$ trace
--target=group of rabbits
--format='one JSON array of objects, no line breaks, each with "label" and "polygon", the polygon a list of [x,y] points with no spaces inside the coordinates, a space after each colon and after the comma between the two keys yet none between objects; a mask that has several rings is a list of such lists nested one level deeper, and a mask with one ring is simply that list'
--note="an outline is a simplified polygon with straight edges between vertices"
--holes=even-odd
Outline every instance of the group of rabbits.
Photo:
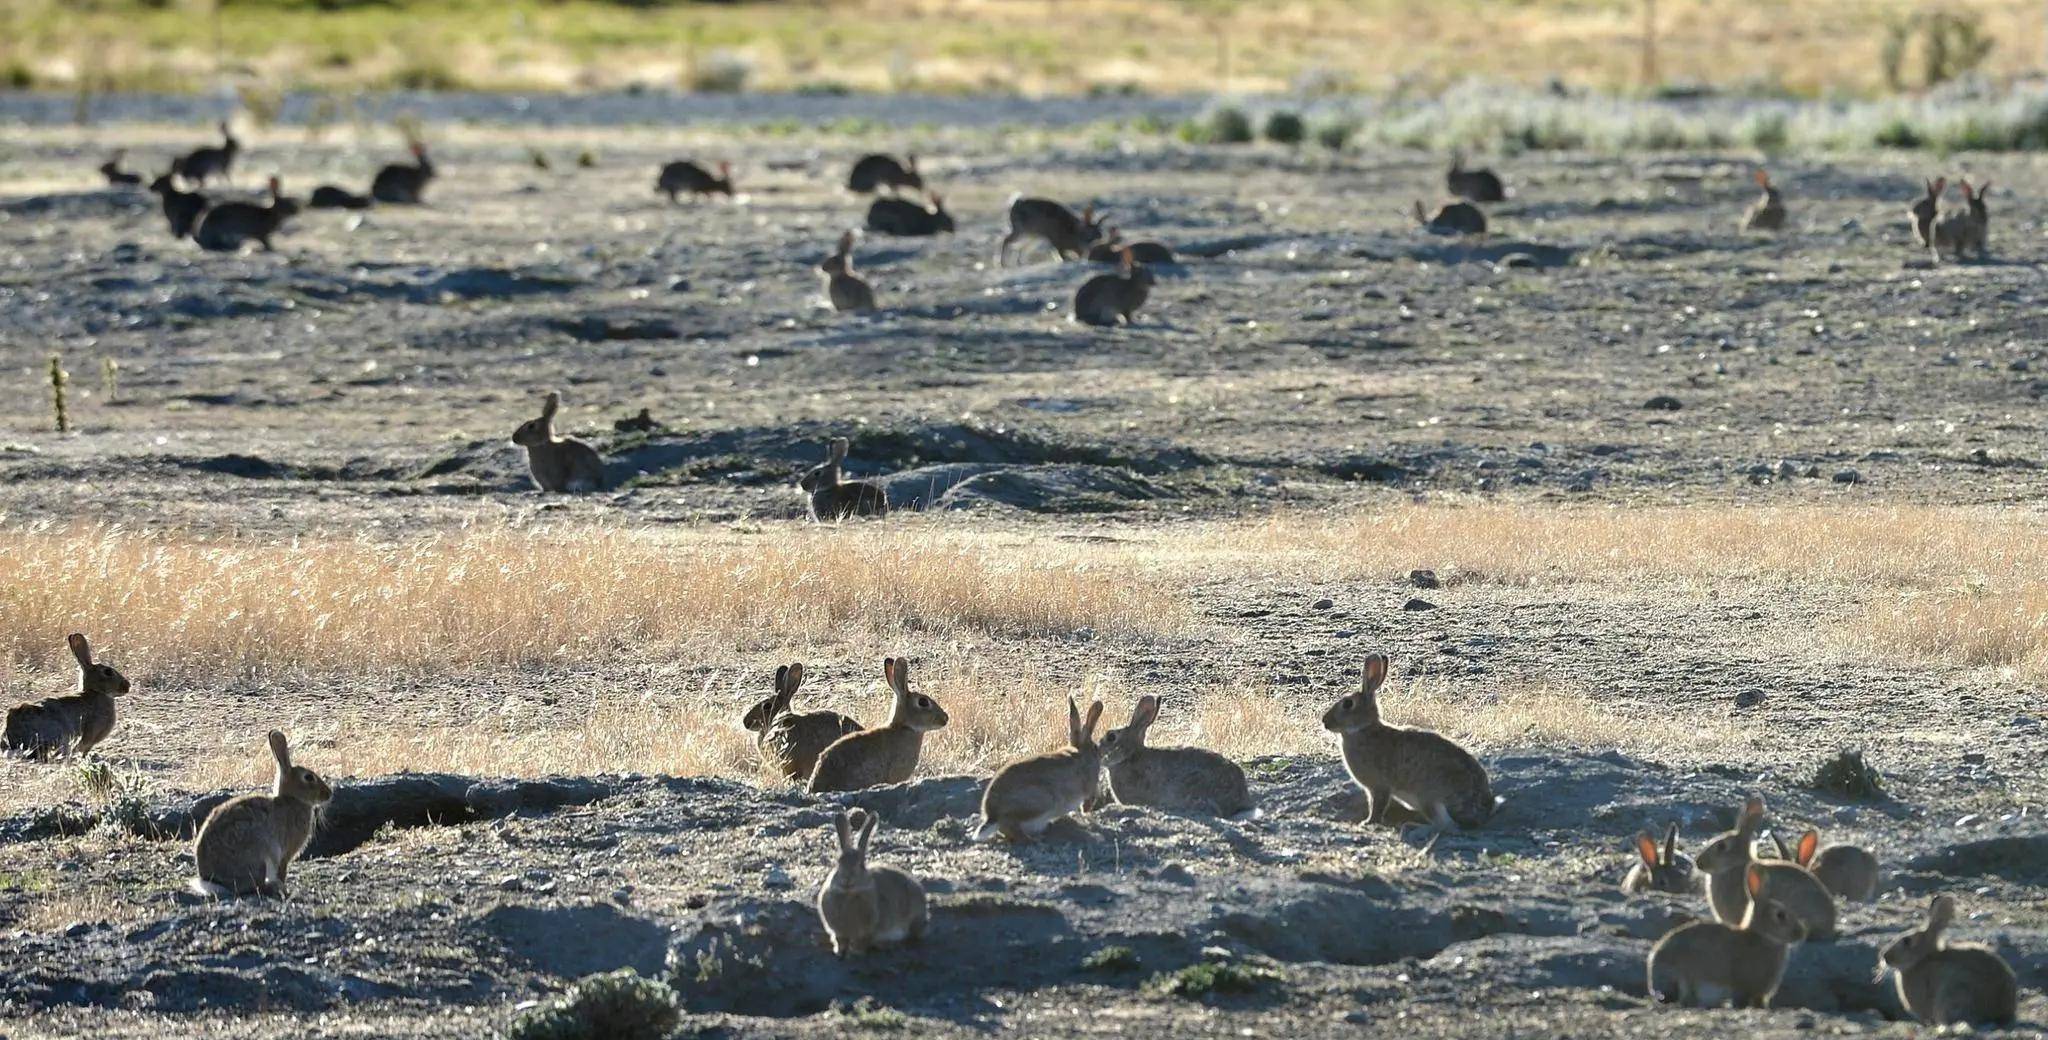
[{"label": "group of rabbits", "polygon": [[[1946,255],[1962,260],[1972,256],[1981,261],[1988,258],[1988,209],[1984,200],[1992,185],[1988,179],[1974,188],[1967,179],[1958,182],[1963,200],[1962,207],[1943,207],[1942,199],[1949,182],[1944,176],[1924,182],[1925,194],[1909,206],[1908,217],[1917,244],[1929,251],[1932,262],[1938,266]],[[1766,170],[1758,169],[1753,176],[1762,193],[1745,212],[1741,222],[1743,230],[1774,232],[1784,229],[1788,215],[1780,190],[1775,186]]]}]

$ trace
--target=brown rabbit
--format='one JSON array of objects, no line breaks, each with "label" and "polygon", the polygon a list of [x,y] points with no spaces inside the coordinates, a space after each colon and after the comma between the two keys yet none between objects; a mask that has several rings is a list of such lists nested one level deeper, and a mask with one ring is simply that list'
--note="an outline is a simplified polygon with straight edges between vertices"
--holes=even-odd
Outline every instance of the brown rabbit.
[{"label": "brown rabbit", "polygon": [[1092,735],[1104,709],[1100,700],[1092,703],[1084,721],[1076,701],[1069,696],[1068,747],[1005,764],[988,783],[982,803],[983,824],[976,833],[976,840],[987,840],[999,834],[1012,844],[1036,839],[1056,820],[1081,811],[1099,796],[1103,751]]},{"label": "brown rabbit", "polygon": [[1388,674],[1388,658],[1376,653],[1365,660],[1360,692],[1340,699],[1322,716],[1325,729],[1340,735],[1347,771],[1371,799],[1369,823],[1384,823],[1391,803],[1397,801],[1428,820],[1439,833],[1480,826],[1488,820],[1497,806],[1486,772],[1474,756],[1451,741],[1431,731],[1389,725],[1381,719],[1376,697]]},{"label": "brown rabbit", "polygon": [[1988,258],[1988,211],[1983,200],[1990,187],[1988,180],[1981,188],[1974,189],[1966,179],[1958,183],[1965,200],[1965,208],[1944,210],[1934,222],[1931,231],[1933,241],[1930,247],[1934,261],[1938,263],[1946,251],[1961,261],[1974,252],[1976,260],[1982,261]]},{"label": "brown rabbit", "polygon": [[930,697],[910,691],[907,659],[884,658],[884,674],[894,694],[894,707],[888,725],[843,736],[820,753],[807,788],[810,793],[851,791],[907,781],[915,773],[924,734],[944,727],[950,721],[946,712]]},{"label": "brown rabbit", "polygon": [[1742,225],[1744,230],[1763,231],[1780,231],[1784,226],[1787,214],[1779,191],[1771,182],[1767,171],[1758,168],[1753,175],[1763,194],[1746,211]]},{"label": "brown rabbit", "polygon": [[834,820],[839,859],[818,893],[817,908],[836,956],[860,955],[879,945],[889,945],[920,940],[929,924],[928,895],[913,875],[892,866],[870,865],[867,861],[868,846],[879,818],[872,813],[859,808],[837,814]]},{"label": "brown rabbit", "polygon": [[1909,217],[1916,241],[1922,248],[1932,248],[1934,243],[1933,226],[1940,212],[1940,200],[1947,184],[1946,178],[1938,177],[1932,180],[1924,182],[1925,194],[1909,207]]},{"label": "brown rabbit", "polygon": [[1063,204],[1044,198],[1016,197],[1011,201],[1008,213],[1010,229],[999,247],[998,266],[1009,266],[1013,246],[1020,241],[1034,238],[1046,241],[1063,261],[1085,256],[1090,246],[1103,237],[1102,222],[1107,215],[1098,215],[1091,204],[1078,216]]},{"label": "brown rabbit", "polygon": [[1796,848],[1788,848],[1775,831],[1771,834],[1781,859],[1794,862],[1807,869],[1836,897],[1855,902],[1870,902],[1874,900],[1880,878],[1880,866],[1875,856],[1867,850],[1853,845],[1830,845],[1822,849],[1818,832],[1810,828],[1801,835]]},{"label": "brown rabbit", "polygon": [[1079,287],[1074,298],[1072,316],[1075,321],[1093,326],[1108,327],[1131,323],[1136,312],[1144,305],[1156,280],[1149,268],[1134,263],[1131,249],[1122,252],[1118,273],[1095,276]]},{"label": "brown rabbit", "polygon": [[240,150],[240,143],[233,135],[228,123],[224,120],[218,124],[224,143],[217,147],[202,147],[172,161],[172,172],[201,187],[215,176],[230,180],[232,166]]},{"label": "brown rabbit", "polygon": [[512,434],[511,443],[526,448],[530,473],[535,486],[545,493],[577,493],[603,490],[604,484],[604,462],[596,448],[578,438],[555,436],[553,422],[559,406],[560,394],[550,390],[545,396],[541,415],[523,423]]},{"label": "brown rabbit", "polygon": [[757,746],[763,762],[785,779],[809,780],[820,753],[841,737],[862,730],[860,724],[848,716],[828,710],[798,713],[792,709],[792,699],[802,683],[805,672],[801,662],[778,667],[775,678],[775,694],[756,704],[743,718],[743,727],[755,733]]},{"label": "brown rabbit", "polygon": [[798,487],[808,495],[811,518],[815,521],[836,521],[854,517],[887,515],[888,507],[886,494],[880,485],[867,481],[845,480],[841,467],[851,446],[847,438],[836,438],[831,442],[827,461],[807,471],[799,478]]},{"label": "brown rabbit", "polygon": [[75,632],[68,636],[68,644],[78,664],[78,693],[19,705],[7,711],[1,743],[9,754],[40,760],[89,752],[108,737],[116,724],[116,698],[130,692],[130,681],[111,666],[94,661],[86,636]]},{"label": "brown rabbit", "polygon": [[1466,202],[1449,202],[1442,205],[1433,213],[1427,212],[1422,202],[1418,199],[1414,204],[1414,218],[1428,231],[1439,234],[1486,235],[1488,227],[1484,213],[1475,206]]},{"label": "brown rabbit", "polygon": [[1661,849],[1649,832],[1639,832],[1633,843],[1638,858],[1627,873],[1621,885],[1622,891],[1629,894],[1638,894],[1652,891],[1675,894],[1690,894],[1698,889],[1699,876],[1694,861],[1675,849],[1679,824],[1675,820],[1668,823]]},{"label": "brown rabbit", "polygon": [[290,864],[303,852],[313,832],[317,811],[332,798],[332,787],[314,771],[293,765],[284,733],[271,730],[267,739],[276,763],[276,775],[271,795],[243,795],[215,807],[200,829],[195,845],[197,876],[191,885],[196,892],[215,897],[256,893],[283,896]]},{"label": "brown rabbit", "polygon": [[679,194],[687,192],[700,197],[718,194],[731,198],[734,194],[730,163],[722,161],[718,164],[718,175],[714,176],[697,163],[685,160],[668,163],[660,171],[655,190],[666,195],[671,203],[678,201]]},{"label": "brown rabbit", "polygon": [[1944,1026],[1956,1023],[2011,1025],[2017,1018],[2017,979],[2011,967],[1994,950],[1981,944],[1948,942],[1945,936],[1957,913],[1954,897],[1943,893],[1931,902],[1925,927],[1897,938],[1883,950],[1878,968],[1879,981],[1887,970],[1897,972],[1896,986],[1902,1002],[1916,1018],[1929,1025]]},{"label": "brown rabbit", "polygon": [[1146,733],[1158,718],[1160,699],[1152,695],[1141,696],[1126,727],[1106,731],[1100,742],[1112,798],[1122,804],[1231,817],[1254,809],[1244,770],[1227,757],[1205,749],[1188,747],[1158,748],[1146,746]]},{"label": "brown rabbit", "polygon": [[1741,921],[1752,898],[1748,872],[1753,864],[1758,868],[1767,897],[1801,920],[1810,941],[1830,941],[1836,936],[1837,914],[1833,895],[1807,869],[1793,862],[1757,861],[1754,857],[1754,842],[1764,816],[1764,799],[1752,796],[1739,812],[1735,829],[1718,837],[1702,850],[1696,863],[1708,874],[1710,900],[1716,919],[1724,923]]},{"label": "brown rabbit", "polygon": [[109,159],[98,168],[110,187],[131,187],[140,186],[142,182],[141,174],[123,170],[119,166],[126,154],[126,149],[116,149]]},{"label": "brown rabbit", "polygon": [[1446,187],[1449,195],[1477,203],[1496,203],[1506,201],[1507,195],[1501,179],[1490,169],[1466,170],[1463,165],[1462,153],[1454,153],[1451,165],[1446,174]]},{"label": "brown rabbit", "polygon": [[869,195],[886,186],[894,193],[906,188],[915,192],[923,192],[925,183],[918,169],[917,158],[914,154],[906,156],[907,162],[899,162],[892,156],[878,153],[864,156],[854,164],[847,185],[848,191]]},{"label": "brown rabbit", "polygon": [[1178,263],[1176,256],[1169,247],[1156,241],[1146,240],[1127,242],[1122,239],[1120,230],[1113,225],[1106,226],[1106,239],[1090,247],[1087,260],[1096,263],[1120,263],[1123,252],[1128,251],[1136,263],[1148,265],[1162,264],[1171,265]]},{"label": "brown rabbit", "polygon": [[287,220],[299,211],[300,206],[297,200],[282,195],[279,177],[271,177],[268,182],[269,202],[266,207],[247,202],[229,202],[216,205],[205,211],[194,234],[194,239],[201,247],[210,251],[231,252],[239,250],[251,241],[258,242],[266,252],[274,249],[272,238]]},{"label": "brown rabbit", "polygon": [[847,231],[842,236],[835,252],[818,265],[818,270],[825,279],[829,299],[836,310],[842,312],[864,312],[876,310],[877,305],[876,296],[871,285],[854,272],[851,253],[855,237],[853,231]]},{"label": "brown rabbit", "polygon": [[871,204],[864,223],[868,230],[881,234],[900,237],[928,237],[955,231],[955,223],[952,216],[947,212],[940,196],[932,193],[930,210],[912,200],[894,197],[878,198]]},{"label": "brown rabbit", "polygon": [[175,240],[190,236],[198,225],[208,206],[208,200],[200,193],[182,191],[177,187],[174,176],[168,172],[152,180],[148,190],[160,196],[162,209]]},{"label": "brown rabbit", "polygon": [[1670,931],[1656,943],[1648,959],[1648,989],[1653,1000],[1697,1007],[1717,1007],[1731,1002],[1736,1007],[1767,1007],[1782,979],[1789,946],[1805,940],[1805,929],[1795,915],[1764,897],[1761,867],[1753,865],[1744,876],[1753,897],[1739,925],[1695,920]]},{"label": "brown rabbit", "polygon": [[389,164],[379,170],[373,179],[370,195],[375,201],[390,204],[418,204],[422,202],[424,191],[437,174],[436,168],[428,157],[424,143],[414,140],[407,143],[415,162],[411,164]]}]

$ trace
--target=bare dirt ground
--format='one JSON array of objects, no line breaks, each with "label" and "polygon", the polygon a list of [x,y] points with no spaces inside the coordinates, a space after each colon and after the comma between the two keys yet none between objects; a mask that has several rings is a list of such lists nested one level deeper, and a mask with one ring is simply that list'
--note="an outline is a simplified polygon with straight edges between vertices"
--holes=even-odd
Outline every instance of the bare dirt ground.
[{"label": "bare dirt ground", "polygon": [[[1909,1035],[1890,990],[1869,982],[1875,950],[1946,890],[1975,914],[1959,930],[2001,948],[2021,976],[2023,1034],[2048,1023],[2048,863],[2040,680],[2012,667],[1851,647],[1828,634],[1895,589],[1791,576],[1579,572],[1412,588],[1407,568],[1459,569],[1432,555],[1379,571],[1252,553],[1141,570],[1186,599],[1191,619],[1146,630],[1001,636],[906,626],[893,637],[725,638],[717,650],[619,646],[615,661],[347,674],[281,667],[210,677],[122,654],[118,630],[95,639],[139,684],[105,757],[144,790],[124,819],[77,796],[0,819],[0,1027],[13,1036],[477,1036],[586,973],[628,966],[675,981],[698,1034],[1652,1036]],[[270,252],[224,258],[169,240],[147,194],[101,190],[89,171],[117,139],[140,167],[201,141],[190,127],[8,128],[0,184],[0,508],[10,528],[80,520],[270,543],[297,536],[397,541],[453,531],[581,524],[772,540],[802,523],[792,477],[845,434],[859,475],[899,474],[892,497],[979,473],[928,511],[887,520],[910,531],[991,533],[1025,545],[1153,546],[1284,510],[1312,525],[1406,507],[1490,502],[1531,510],[1987,507],[2038,524],[2048,418],[2037,160],[1964,155],[1944,169],[1998,182],[1990,263],[1928,267],[1903,223],[1923,159],[1773,160],[1793,227],[1776,238],[1737,233],[1752,161],[1745,156],[1523,157],[1504,167],[1514,191],[1483,242],[1426,236],[1400,214],[1442,188],[1437,158],[1171,147],[1049,131],[919,128],[894,137],[427,123],[442,177],[425,207],[301,215]],[[1248,695],[1271,739],[1247,740],[1261,819],[1226,823],[1114,807],[1019,851],[969,842],[979,781],[945,774],[848,799],[881,811],[880,853],[930,879],[938,911],[925,946],[841,966],[804,908],[828,867],[828,804],[745,776],[377,780],[350,761],[369,729],[501,725],[589,740],[576,716],[623,688],[659,706],[716,704],[722,732],[781,660],[810,661],[826,701],[872,715],[874,658],[908,652],[942,700],[1005,685],[1043,700],[1049,738],[1058,690],[1095,688],[1120,722],[1134,694]],[[1684,1013],[1646,1006],[1641,967],[1650,941],[1700,900],[1621,897],[1627,836],[1675,817],[1695,848],[1754,790],[1779,820],[1870,845],[1890,868],[1882,900],[1846,910],[1843,940],[1799,949],[1777,1011]],[[1398,695],[1427,687],[1447,728],[1472,728],[1506,803],[1492,826],[1421,849],[1363,824],[1319,715],[1373,649],[1394,655]],[[342,778],[340,798],[288,901],[198,905],[179,897],[195,798],[181,762],[251,758],[226,787],[260,784],[259,733],[274,724],[303,734],[306,763]],[[1006,199],[1019,190],[1094,205],[1181,252],[1131,329],[1086,331],[1064,316],[1087,264],[991,265]],[[862,151],[915,147],[961,229],[951,237],[859,243],[883,312],[848,318],[825,310],[813,266],[863,206],[837,186]],[[566,395],[564,426],[606,450],[616,489],[570,500],[531,493],[508,435],[550,387]],[[236,181],[363,185],[394,142],[310,144],[282,130],[253,136]],[[735,163],[740,198],[670,206],[650,190],[659,163],[685,155]],[[1165,996],[1154,981],[1219,951],[1272,973],[1244,993]],[[1886,772],[1888,797],[1867,802],[1812,789],[1815,767],[1856,745]],[[61,661],[23,654],[0,681],[14,698],[61,688]],[[1513,690],[1550,684],[1581,694],[1570,713],[1516,720]],[[70,369],[72,435],[49,433],[47,355]],[[10,788],[71,792],[61,767],[10,766]],[[1099,972],[1081,964],[1103,947],[1130,946],[1139,966]],[[619,435],[611,422],[646,407],[665,430]],[[534,778],[513,759],[475,773]],[[986,775],[972,750],[936,758]]]}]

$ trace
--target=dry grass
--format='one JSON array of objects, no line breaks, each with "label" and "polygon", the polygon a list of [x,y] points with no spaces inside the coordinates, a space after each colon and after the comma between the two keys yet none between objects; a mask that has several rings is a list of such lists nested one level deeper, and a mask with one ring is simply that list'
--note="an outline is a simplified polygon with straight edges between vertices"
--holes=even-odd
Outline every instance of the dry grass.
[{"label": "dry grass", "polygon": [[2033,580],[1876,598],[1865,607],[1865,614],[1846,631],[1843,642],[1874,655],[1906,651],[1910,656],[1966,666],[2007,669],[2018,678],[2035,683],[2048,682],[2048,582]]}]

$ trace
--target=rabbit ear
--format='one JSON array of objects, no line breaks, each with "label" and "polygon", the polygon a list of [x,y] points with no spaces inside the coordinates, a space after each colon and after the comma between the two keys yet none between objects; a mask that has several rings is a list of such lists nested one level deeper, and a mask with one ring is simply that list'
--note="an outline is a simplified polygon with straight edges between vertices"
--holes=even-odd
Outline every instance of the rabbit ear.
[{"label": "rabbit ear", "polygon": [[839,251],[842,255],[849,253],[855,241],[855,233],[851,230],[847,230],[841,236],[838,247]]},{"label": "rabbit ear", "polygon": [[1078,704],[1074,697],[1070,693],[1068,697],[1069,713],[1068,725],[1070,743],[1077,746],[1082,743],[1082,732],[1081,719]]},{"label": "rabbit ear", "polygon": [[854,847],[848,814],[844,812],[836,814],[833,821],[839,847],[841,853],[853,851]]},{"label": "rabbit ear", "polygon": [[1092,203],[1084,207],[1083,219],[1084,223],[1090,224],[1094,224],[1098,222],[1095,218],[1095,211]]},{"label": "rabbit ear", "polygon": [[1667,865],[1675,861],[1676,854],[1675,845],[1679,826],[1676,820],[1668,822],[1664,840],[1663,855],[1663,860]]},{"label": "rabbit ear", "polygon": [[1081,735],[1086,740],[1093,740],[1095,731],[1104,711],[1104,704],[1099,700],[1094,700],[1090,707],[1083,722]]},{"label": "rabbit ear", "polygon": [[1928,926],[1930,930],[1938,930],[1946,928],[1954,919],[1956,912],[1956,904],[1953,897],[1946,894],[1935,896],[1930,905],[1928,913]]},{"label": "rabbit ear", "polygon": [[1660,863],[1656,842],[1652,835],[1646,831],[1637,833],[1635,840],[1637,854],[1645,866],[1656,868]]},{"label": "rabbit ear", "polygon": [[1990,181],[1986,180],[1977,186],[1976,193],[1976,198],[1982,200],[1988,193],[1992,185]]},{"label": "rabbit ear", "polygon": [[833,440],[830,447],[830,457],[833,462],[842,462],[846,457],[850,448],[850,439],[841,437]]},{"label": "rabbit ear", "polygon": [[1973,197],[1973,190],[1971,184],[1965,179],[1959,181],[1960,190],[1966,201]]},{"label": "rabbit ear", "polygon": [[1388,658],[1383,654],[1373,654],[1366,659],[1362,671],[1362,693],[1369,695],[1374,694],[1385,682],[1389,665]]},{"label": "rabbit ear", "polygon": [[284,732],[273,730],[268,733],[268,742],[274,758],[281,769],[289,769],[291,765],[290,753],[287,739]]},{"label": "rabbit ear", "polygon": [[884,664],[885,678],[892,689],[901,695],[908,696],[908,683],[907,658],[885,658]]},{"label": "rabbit ear", "polygon": [[92,657],[90,647],[86,637],[80,633],[72,633],[67,638],[67,642],[74,656],[81,667],[89,667],[92,663]]},{"label": "rabbit ear", "polygon": [[870,841],[878,823],[878,816],[872,812],[862,811],[862,816],[856,848],[856,852],[864,857],[867,853]]},{"label": "rabbit ear", "polygon": [[1755,171],[1753,176],[1756,183],[1767,190],[1770,186],[1770,179],[1767,171],[1760,168]]},{"label": "rabbit ear", "polygon": [[1745,876],[1745,889],[1753,900],[1761,897],[1764,878],[1763,868],[1759,864],[1752,863],[1747,869]]},{"label": "rabbit ear", "polygon": [[804,679],[804,666],[798,661],[787,666],[787,691],[785,695],[785,699],[792,697],[799,689]]},{"label": "rabbit ear", "polygon": [[1153,695],[1145,695],[1140,698],[1134,712],[1132,722],[1140,729],[1148,728],[1156,722],[1160,705],[1160,699]]},{"label": "rabbit ear", "polygon": [[277,176],[271,176],[268,180],[268,187],[270,194],[274,197],[281,195],[281,178]]},{"label": "rabbit ear", "polygon": [[731,174],[731,164],[727,161],[720,161],[718,166],[721,179],[730,180]]},{"label": "rabbit ear", "polygon": [[552,419],[558,410],[560,399],[559,393],[555,391],[549,391],[544,397],[541,415],[542,419]]},{"label": "rabbit ear", "polygon": [[1797,845],[1797,855],[1796,862],[1803,867],[1810,866],[1818,850],[1819,844],[1819,836],[1817,831],[1813,829],[1807,829],[1801,836]]},{"label": "rabbit ear", "polygon": [[1939,196],[1944,192],[1947,185],[1947,181],[1945,177],[1937,177],[1929,184],[1928,189],[1930,196]]},{"label": "rabbit ear", "polygon": [[1769,833],[1780,859],[1790,862],[1796,861],[1795,853],[1784,843],[1781,836],[1774,830]]},{"label": "rabbit ear", "polygon": [[775,700],[779,703],[784,699],[788,692],[789,666],[785,665],[777,668],[774,679]]}]

